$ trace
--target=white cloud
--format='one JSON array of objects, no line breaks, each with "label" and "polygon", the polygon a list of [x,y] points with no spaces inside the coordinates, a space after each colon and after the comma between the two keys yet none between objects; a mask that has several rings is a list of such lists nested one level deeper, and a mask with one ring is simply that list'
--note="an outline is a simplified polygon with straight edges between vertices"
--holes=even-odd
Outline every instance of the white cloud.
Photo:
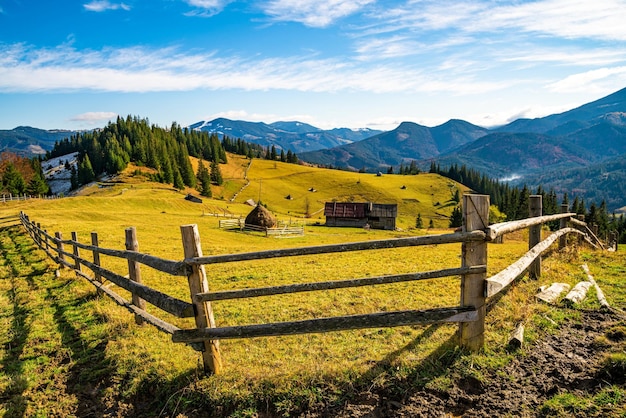
[{"label": "white cloud", "polygon": [[249,91],[290,90],[305,92],[324,92],[365,91],[378,93],[393,92],[447,92],[455,94],[465,94],[498,90],[506,86],[509,82],[475,80],[471,77],[457,74],[434,73],[399,63],[368,65],[336,59],[314,59],[296,56],[253,60],[236,57],[222,58],[214,54],[188,54],[179,52],[173,48],[150,50],[141,48],[109,49],[98,51],[78,51],[67,45],[49,49],[32,49],[20,44],[11,46],[0,46],[0,92],[72,91],[85,90],[115,92],[138,92],[240,89]]},{"label": "white cloud", "polygon": [[102,12],[108,10],[116,10],[121,9],[126,11],[130,11],[130,7],[124,3],[111,3],[107,0],[95,0],[89,3],[83,4],[83,6],[86,10],[96,12]]},{"label": "white cloud", "polygon": [[504,62],[521,62],[542,64],[551,63],[564,64],[574,66],[596,66],[607,65],[626,62],[626,49],[622,48],[601,48],[589,50],[583,50],[576,48],[569,48],[565,47],[559,48],[531,47],[522,50],[510,51],[500,54],[500,60]]},{"label": "white cloud", "polygon": [[510,6],[497,7],[491,10],[484,10],[476,20],[474,25],[467,26],[477,30],[496,30],[514,28],[527,32],[542,33],[562,38],[585,38],[607,40],[626,40],[626,2],[618,0],[596,0],[592,2],[588,0],[546,0],[518,4]]},{"label": "white cloud", "polygon": [[77,115],[73,116],[69,121],[80,122],[84,122],[91,123],[107,121],[112,119],[117,118],[118,114],[114,112],[87,112]]},{"label": "white cloud", "polygon": [[626,66],[620,66],[616,67],[607,67],[588,71],[571,75],[563,79],[548,85],[547,88],[553,92],[564,93],[583,92],[606,93],[616,90],[616,86],[624,86],[626,83]]},{"label": "white cloud", "polygon": [[276,21],[289,21],[298,22],[310,27],[316,27],[321,28],[329,26],[337,20],[345,17],[357,12],[367,5],[376,1],[374,0],[271,0],[261,5],[265,13],[269,15]]},{"label": "white cloud", "polygon": [[185,4],[186,3],[196,9],[185,14],[189,16],[210,17],[220,13],[226,6],[234,0],[185,0]]},{"label": "white cloud", "polygon": [[620,0],[542,0],[501,5],[497,2],[489,1],[466,1],[413,0],[400,7],[379,10],[376,14],[370,14],[371,18],[378,19],[379,23],[366,28],[366,33],[370,34],[409,31],[415,34],[431,31],[452,30],[465,33],[492,33],[508,37],[513,30],[517,36],[524,34],[542,34],[567,39],[626,40],[626,1]]}]

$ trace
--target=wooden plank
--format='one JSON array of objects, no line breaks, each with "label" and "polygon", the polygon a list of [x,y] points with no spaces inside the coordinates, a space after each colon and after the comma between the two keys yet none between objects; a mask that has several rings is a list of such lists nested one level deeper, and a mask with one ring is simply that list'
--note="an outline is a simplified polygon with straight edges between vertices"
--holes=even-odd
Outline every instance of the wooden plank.
[{"label": "wooden plank", "polygon": [[191,342],[212,339],[252,338],[257,337],[304,334],[309,333],[321,333],[354,329],[376,328],[423,324],[475,321],[478,317],[476,310],[471,307],[457,307],[455,308],[443,308],[428,310],[420,310],[385,312],[378,313],[313,319],[299,321],[214,328],[187,329],[175,332],[172,337],[173,342]]},{"label": "wooden plank", "polygon": [[[210,373],[217,374],[221,373],[223,367],[219,347],[219,340],[215,338],[203,340],[204,350],[202,353],[203,363],[205,373]],[[181,231],[185,259],[199,257],[203,257],[198,229],[196,224],[184,225],[180,227]],[[193,265],[188,278],[190,293],[192,301],[195,294],[209,292],[209,287],[204,265]],[[195,317],[195,321],[197,329],[212,329],[216,327],[212,307],[209,302],[194,302]]]},{"label": "wooden plank", "polygon": [[564,292],[570,290],[570,285],[566,283],[553,283],[552,285],[543,291],[536,295],[536,298],[540,300],[550,304],[555,303],[559,296]]},{"label": "wooden plank", "polygon": [[309,283],[303,283],[279,286],[212,292],[196,294],[194,298],[195,302],[225,300],[256,297],[303,292],[325,290],[348,288],[372,285],[387,284],[429,279],[461,275],[466,274],[475,274],[486,273],[486,266],[474,266],[405,274],[383,276],[344,280]]},{"label": "wooden plank", "polygon": [[482,231],[473,231],[471,232],[403,238],[399,238],[384,240],[375,240],[351,243],[335,244],[274,250],[222,255],[187,258],[183,261],[190,266],[243,261],[274,258],[281,257],[325,254],[339,252],[397,248],[415,246],[454,243],[458,243],[466,241],[483,241],[486,234]]},{"label": "wooden plank", "polygon": [[585,298],[589,289],[593,284],[589,281],[581,281],[575,285],[573,289],[563,298],[563,303],[571,306],[572,305],[581,303]]},{"label": "wooden plank", "polygon": [[560,213],[562,214],[557,214],[525,219],[516,221],[510,221],[491,225],[485,230],[487,240],[491,241],[502,235],[519,230],[527,228],[534,225],[545,223],[571,217],[576,216],[576,213]]},{"label": "wooden plank", "polygon": [[160,319],[148,313],[144,310],[138,308],[133,304],[123,298],[101,283],[90,277],[86,274],[82,272],[76,271],[77,274],[87,280],[98,289],[98,292],[105,294],[115,301],[117,304],[126,308],[133,314],[141,316],[144,321],[145,322],[154,326],[158,329],[169,334],[173,334],[181,329]]},{"label": "wooden plank", "polygon": [[[101,247],[97,247],[80,243],[75,243],[79,248],[91,251],[97,250],[100,254],[129,260],[137,262],[155,269],[172,275],[181,276],[187,276],[188,269],[185,263],[181,261],[176,261],[164,259],[154,256],[133,251],[109,249]],[[63,241],[66,243],[74,244],[74,241]]]},{"label": "wooden plank", "polygon": [[586,263],[581,266],[582,267],[586,274],[588,279],[588,281],[592,283],[596,291],[598,300],[602,308],[607,309],[611,308],[610,307],[605,297],[603,292],[597,283],[592,275],[591,275],[588,267]]},{"label": "wooden plank", "polygon": [[512,283],[516,279],[524,274],[534,259],[539,255],[544,252],[563,234],[572,233],[583,234],[575,228],[567,228],[557,231],[551,235],[525,254],[518,260],[510,265],[502,271],[491,277],[486,279],[486,284],[485,293],[487,298],[492,297]]},{"label": "wooden plank", "polygon": [[[473,307],[477,313],[477,320],[472,322],[463,322],[459,324],[459,345],[472,351],[479,351],[484,345],[484,332],[486,309],[484,291],[486,272],[480,273],[466,274],[461,277],[461,285],[460,304],[464,307]],[[468,232],[485,230],[488,226],[489,210],[490,203],[488,195],[474,195],[464,194],[463,199],[463,230]],[[462,267],[469,267],[487,264],[487,241],[465,241],[462,246]]]},{"label": "wooden plank", "polygon": [[180,300],[151,288],[142,284],[136,283],[122,276],[103,268],[83,259],[81,262],[87,267],[97,274],[130,292],[136,294],[146,301],[164,311],[170,313],[175,316],[181,318],[194,317],[193,305],[185,301]]}]

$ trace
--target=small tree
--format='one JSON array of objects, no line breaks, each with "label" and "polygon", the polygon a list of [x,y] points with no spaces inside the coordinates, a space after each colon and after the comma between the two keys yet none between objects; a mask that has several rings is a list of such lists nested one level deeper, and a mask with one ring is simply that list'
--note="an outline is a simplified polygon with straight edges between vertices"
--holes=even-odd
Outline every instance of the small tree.
[{"label": "small tree", "polygon": [[453,210],[451,215],[450,217],[449,226],[452,228],[456,228],[462,226],[463,220],[461,208],[460,206],[456,206]]},{"label": "small tree", "polygon": [[435,228],[434,227],[434,224],[432,219],[430,219],[428,228],[431,229]]},{"label": "small tree", "polygon": [[423,228],[423,223],[420,212],[418,214],[416,220],[416,228],[421,229]]},{"label": "small tree", "polygon": [[214,161],[212,161],[210,167],[210,176],[211,180],[214,184],[221,185],[223,184],[223,179],[220,168],[218,163]]}]

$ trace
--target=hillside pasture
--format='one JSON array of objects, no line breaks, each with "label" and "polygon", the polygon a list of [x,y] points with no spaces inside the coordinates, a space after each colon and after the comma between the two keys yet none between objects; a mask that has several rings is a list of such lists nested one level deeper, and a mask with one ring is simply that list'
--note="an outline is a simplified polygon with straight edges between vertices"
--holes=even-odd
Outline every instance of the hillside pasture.
[{"label": "hillside pasture", "polygon": [[[397,399],[415,388],[430,387],[445,391],[456,372],[480,379],[483,374],[512,360],[506,348],[509,333],[519,321],[528,324],[528,344],[550,332],[561,322],[577,318],[576,310],[570,313],[534,302],[533,296],[538,285],[560,280],[573,285],[584,277],[578,265],[581,255],[576,251],[553,252],[544,262],[544,275],[540,282],[524,280],[507,292],[488,314],[485,352],[469,355],[455,347],[456,324],[357,330],[295,336],[224,340],[220,344],[225,367],[223,375],[203,377],[198,353],[149,326],[136,326],[131,314],[107,298],[99,296],[91,285],[64,268],[59,278],[54,278],[54,265],[9,218],[21,210],[51,233],[61,231],[66,239],[75,230],[81,242],[88,243],[91,231],[98,231],[101,247],[124,249],[124,228],[136,226],[140,252],[178,261],[183,258],[179,225],[198,223],[204,255],[222,254],[399,237],[428,232],[424,230],[382,231],[328,227],[307,223],[304,236],[284,240],[218,229],[218,218],[203,216],[203,210],[211,206],[244,215],[251,208],[241,203],[256,193],[252,184],[233,202],[214,198],[199,204],[184,200],[185,193],[162,185],[142,182],[114,184],[86,195],[52,201],[38,200],[12,202],[0,206],[2,254],[0,300],[2,324],[3,375],[0,385],[6,415],[34,416],[40,410],[46,415],[166,416],[221,416],[296,415],[306,410],[338,405],[365,392],[385,391]],[[444,206],[452,188],[446,179],[432,175],[398,176],[346,173],[254,160],[247,177],[262,180],[262,200],[282,218],[301,213],[303,200],[311,195],[311,204],[351,196],[388,203],[398,202],[404,225],[409,226],[416,215],[405,208],[423,209],[422,216],[437,216],[434,199]],[[460,243],[401,249],[366,251],[243,262],[206,266],[211,290],[239,289],[274,285],[377,276],[460,266]],[[212,303],[218,326],[285,321],[395,310],[455,306],[459,304],[459,277],[415,282]],[[506,237],[504,244],[489,244],[489,275],[494,274],[523,254],[528,247],[525,234]],[[189,301],[186,279],[142,268],[142,282],[171,295]],[[128,271],[126,261],[103,256],[102,265],[123,275]],[[176,319],[149,306],[148,311],[180,327],[193,328],[192,321]],[[610,256],[584,255],[597,263],[616,264]],[[593,296],[583,306],[588,309],[598,306]],[[609,300],[623,304],[624,299],[608,293]],[[296,202],[283,199],[291,192]],[[113,286],[124,298],[130,295]]]}]

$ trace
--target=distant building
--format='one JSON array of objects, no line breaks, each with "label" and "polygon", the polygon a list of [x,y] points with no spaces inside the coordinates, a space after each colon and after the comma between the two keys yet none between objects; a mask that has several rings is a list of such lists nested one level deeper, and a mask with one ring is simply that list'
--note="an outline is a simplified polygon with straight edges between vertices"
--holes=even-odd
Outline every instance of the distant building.
[{"label": "distant building", "polygon": [[376,229],[395,230],[397,213],[397,204],[378,204],[370,202],[326,202],[324,212],[327,226],[348,227],[364,227],[368,224],[370,228]]}]

